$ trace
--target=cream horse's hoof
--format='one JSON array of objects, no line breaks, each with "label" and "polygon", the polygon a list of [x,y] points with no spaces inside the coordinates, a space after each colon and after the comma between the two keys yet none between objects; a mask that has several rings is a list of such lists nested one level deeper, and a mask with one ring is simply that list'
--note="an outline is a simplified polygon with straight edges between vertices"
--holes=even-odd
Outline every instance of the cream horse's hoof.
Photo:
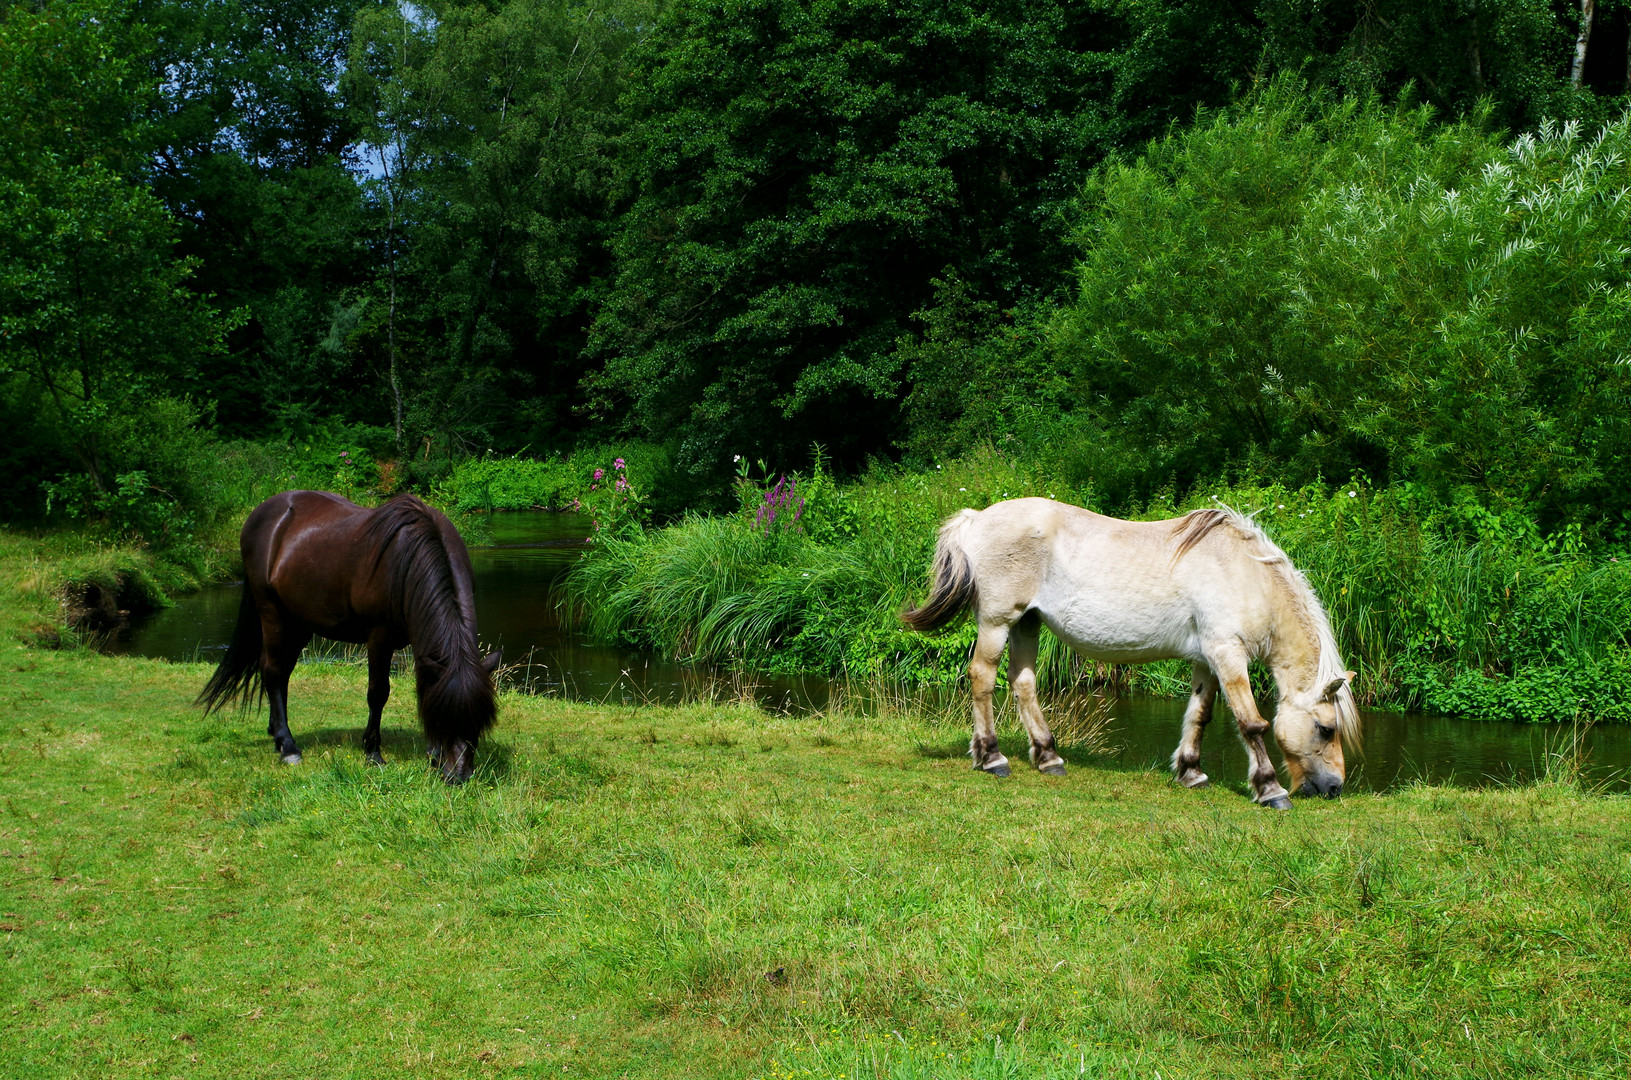
[{"label": "cream horse's hoof", "polygon": [[1190,769],[1179,778],[1179,782],[1186,788],[1194,789],[1208,786],[1210,782],[1208,775],[1196,769]]}]

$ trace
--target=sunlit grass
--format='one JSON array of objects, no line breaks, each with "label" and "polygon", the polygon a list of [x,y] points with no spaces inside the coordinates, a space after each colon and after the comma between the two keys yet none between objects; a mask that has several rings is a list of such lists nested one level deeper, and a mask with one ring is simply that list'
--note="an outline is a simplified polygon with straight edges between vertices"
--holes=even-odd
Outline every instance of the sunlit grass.
[{"label": "sunlit grass", "polygon": [[[278,765],[260,718],[201,717],[189,705],[206,667],[6,648],[0,654],[0,873],[5,875],[0,1057],[17,1076],[534,1075],[720,1077],[1384,1076],[1623,1075],[1630,1061],[1631,864],[1624,859],[1631,800],[1583,791],[1564,768],[1537,785],[1479,792],[1423,787],[1265,813],[1237,790],[1180,791],[1161,773],[1107,767],[1086,750],[1066,750],[1072,774],[1061,783],[1023,769],[1006,783],[969,772],[961,701],[920,711],[906,694],[851,700],[803,718],[758,711],[728,684],[696,705],[579,704],[509,695],[471,784],[449,790],[424,766],[405,685],[386,710],[386,768],[361,763],[364,673],[345,664],[298,668],[290,708],[307,763]],[[1004,749],[1020,759],[1024,739],[1007,725]]]}]

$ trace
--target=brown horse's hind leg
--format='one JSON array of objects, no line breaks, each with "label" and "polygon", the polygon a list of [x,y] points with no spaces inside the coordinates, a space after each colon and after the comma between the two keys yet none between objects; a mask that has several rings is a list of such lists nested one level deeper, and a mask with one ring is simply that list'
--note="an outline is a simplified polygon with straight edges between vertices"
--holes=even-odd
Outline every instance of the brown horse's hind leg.
[{"label": "brown horse's hind leg", "polygon": [[1219,685],[1216,677],[1205,663],[1195,663],[1192,667],[1192,694],[1184,715],[1181,740],[1172,758],[1172,768],[1179,783],[1192,788],[1206,785],[1210,779],[1199,768],[1201,745],[1205,727],[1210,720]]},{"label": "brown horse's hind leg", "polygon": [[369,716],[363,739],[363,748],[368,762],[375,765],[385,765],[381,750],[380,724],[382,712],[390,696],[390,669],[393,652],[385,628],[377,628],[370,634],[368,646],[369,682],[367,697]]},{"label": "brown horse's hind leg", "polygon": [[287,693],[290,676],[303,649],[312,636],[310,630],[302,629],[292,631],[284,626],[281,618],[268,619],[263,614],[262,680],[269,704],[269,720],[268,733],[273,739],[275,748],[285,764],[300,764],[302,756],[288,726]]},{"label": "brown horse's hind leg", "polygon": [[993,701],[997,666],[1008,637],[1008,627],[1004,625],[982,625],[979,629],[969,667],[972,691],[973,735],[970,746],[973,768],[1002,777],[1009,776],[1011,771],[1008,759],[1000,753],[995,732]]},{"label": "brown horse's hind leg", "polygon": [[1009,662],[1010,684],[1017,701],[1017,711],[1029,734],[1030,746],[1029,755],[1033,766],[1046,775],[1061,777],[1065,775],[1065,763],[1058,753],[1055,739],[1045,720],[1038,698],[1036,668],[1040,637],[1040,616],[1034,611],[1028,613],[1013,626],[1009,640]]},{"label": "brown horse's hind leg", "polygon": [[1250,686],[1247,661],[1244,654],[1231,651],[1217,656],[1212,663],[1223,692],[1236,718],[1238,730],[1247,752],[1249,761],[1248,779],[1258,804],[1275,809],[1291,809],[1289,795],[1279,781],[1275,767],[1267,752],[1263,737],[1270,727],[1258,712]]}]

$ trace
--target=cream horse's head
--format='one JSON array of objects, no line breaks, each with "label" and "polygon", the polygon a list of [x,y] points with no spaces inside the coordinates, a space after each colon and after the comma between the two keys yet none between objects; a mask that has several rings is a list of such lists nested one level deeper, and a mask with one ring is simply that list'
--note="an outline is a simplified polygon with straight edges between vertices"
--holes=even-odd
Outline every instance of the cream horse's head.
[{"label": "cream horse's head", "polygon": [[1357,732],[1357,713],[1349,684],[1356,674],[1348,670],[1339,676],[1317,679],[1312,686],[1300,692],[1292,691],[1281,698],[1273,722],[1274,736],[1284,755],[1292,792],[1331,798],[1340,794],[1345,780],[1344,739],[1353,740]]}]

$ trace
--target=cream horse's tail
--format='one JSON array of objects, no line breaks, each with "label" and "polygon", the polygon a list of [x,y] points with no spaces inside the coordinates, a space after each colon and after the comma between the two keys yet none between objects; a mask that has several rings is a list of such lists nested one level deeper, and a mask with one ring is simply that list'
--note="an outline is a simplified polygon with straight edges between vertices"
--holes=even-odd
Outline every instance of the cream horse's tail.
[{"label": "cream horse's tail", "polygon": [[979,512],[971,509],[964,509],[947,520],[940,528],[932,572],[931,594],[922,606],[902,611],[901,618],[911,629],[926,633],[938,630],[954,620],[977,601],[978,591],[972,567],[962,542],[966,529]]}]

